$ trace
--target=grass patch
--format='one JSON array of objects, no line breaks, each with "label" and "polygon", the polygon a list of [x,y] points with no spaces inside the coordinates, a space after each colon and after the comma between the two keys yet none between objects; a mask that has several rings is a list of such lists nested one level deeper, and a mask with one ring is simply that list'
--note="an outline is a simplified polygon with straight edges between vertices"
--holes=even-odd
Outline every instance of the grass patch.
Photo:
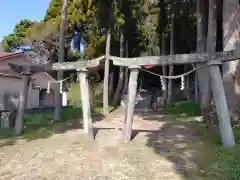
[{"label": "grass patch", "polygon": [[[82,125],[80,121],[82,117],[82,109],[80,101],[80,95],[79,84],[73,84],[68,95],[69,99],[70,107],[62,107],[61,117],[61,121],[52,124],[53,120],[53,113],[55,112],[37,114],[33,115],[26,115],[24,118],[24,132],[23,137],[29,140],[40,138],[46,138],[56,133],[62,133],[68,130],[73,129],[79,129]],[[94,96],[94,100],[91,104],[91,111],[93,120],[99,120],[103,118],[102,111],[103,113],[102,92],[100,87],[98,88]],[[9,138],[14,136],[12,130],[7,130],[0,130],[0,138]],[[111,112],[114,108],[109,102],[109,109]]]},{"label": "grass patch", "polygon": [[[221,144],[220,136],[212,132],[203,125],[199,124],[195,126],[198,127],[199,132],[201,139],[202,145],[200,150],[201,154],[201,155],[198,160],[199,171],[198,172],[199,179],[204,179],[209,180],[213,179],[220,180],[231,180],[236,180],[240,179],[240,145],[238,144],[234,147],[232,148],[224,149]],[[240,135],[240,128],[233,127],[236,141],[240,138],[239,133]]]},{"label": "grass patch", "polygon": [[56,133],[63,133],[68,130],[71,129],[81,128],[80,119],[82,115],[81,107],[67,107],[62,109],[61,116],[61,121],[60,121],[56,123],[52,123],[53,119],[53,112],[49,113],[45,113],[33,115],[29,115],[25,117],[24,122],[25,127],[23,136],[25,139],[32,140],[40,138],[46,138]]},{"label": "grass patch", "polygon": [[[24,120],[25,126],[24,135],[23,133],[24,138],[26,138],[30,140],[40,138],[46,138],[54,134],[59,133],[63,133],[68,130],[77,129],[81,128],[82,127],[82,123],[80,121],[82,117],[82,108],[80,107],[67,107],[62,109],[61,115],[61,119],[60,121],[56,123],[52,123],[53,117],[53,112],[51,113],[45,113],[34,115],[32,115],[26,116]],[[93,118],[98,117],[104,117],[98,112],[98,108],[96,111],[93,107],[92,110],[92,116]]]},{"label": "grass patch", "polygon": [[[196,150],[197,147],[200,153],[199,157],[195,160],[197,167],[195,170],[195,175],[196,179],[203,180],[236,180],[240,179],[240,143],[240,125],[234,125],[233,130],[235,138],[237,144],[235,147],[226,149],[222,147],[220,135],[211,129],[198,120],[194,116],[201,116],[200,106],[193,102],[182,102],[178,103],[175,103],[166,107],[163,111],[166,114],[171,114],[178,118],[175,119],[179,122],[184,126],[190,126],[193,131],[200,137],[200,140],[188,145],[190,149],[194,145]],[[181,154],[181,152],[178,153]]]},{"label": "grass patch", "polygon": [[[92,99],[91,106],[93,110],[94,108],[94,112],[99,113],[103,113],[103,87],[101,83],[99,85],[98,84],[94,90],[94,93]],[[78,83],[73,83],[75,84],[72,84],[68,94],[68,100],[70,105],[77,107],[81,107],[80,96],[80,88]],[[109,98],[109,111],[112,111],[115,107],[112,105],[111,98]]]},{"label": "grass patch", "polygon": [[[54,134],[59,133],[63,133],[68,130],[78,129],[82,127],[81,119],[82,117],[82,108],[80,107],[63,107],[62,110],[61,115],[61,119],[59,122],[53,123],[53,113],[55,112],[44,113],[32,115],[26,115],[24,119],[24,129],[23,138],[27,139],[28,140],[32,140],[40,138],[46,138]],[[13,141],[10,139],[15,138],[13,130],[7,129],[1,129],[0,132],[0,138],[2,139],[6,139],[6,137],[9,141]],[[100,120],[103,116],[99,113],[99,109],[96,109],[92,108],[92,114],[93,120],[95,119]]]},{"label": "grass patch", "polygon": [[234,125],[233,128],[235,139],[237,143],[236,147],[226,149],[222,147],[220,136],[219,134],[208,128],[201,122],[194,120],[194,116],[201,116],[200,106],[193,102],[183,102],[181,103],[176,103],[166,107],[163,111],[167,114],[172,114],[179,117],[176,121],[181,121],[182,124],[188,126],[190,125],[191,127],[197,134],[200,138],[200,142],[196,142],[197,147],[199,147],[198,151],[201,152],[200,155],[196,161],[197,166],[196,175],[197,179],[204,180],[226,180],[230,179],[232,180],[236,180],[240,179],[240,146],[239,142],[240,138],[240,125]]},{"label": "grass patch", "polygon": [[165,107],[163,111],[163,113],[167,114],[178,115],[191,117],[196,116],[200,116],[201,114],[200,105],[198,103],[187,101],[182,101],[184,102],[180,102],[174,103]]},{"label": "grass patch", "polygon": [[[55,112],[51,112],[47,113],[43,113],[34,115],[26,115],[24,119],[24,123],[27,124],[45,124],[52,121],[53,119],[53,113]],[[61,121],[66,121],[81,118],[82,116],[82,111],[81,107],[64,107],[62,108],[61,117]],[[94,110],[93,113],[95,113]]]}]

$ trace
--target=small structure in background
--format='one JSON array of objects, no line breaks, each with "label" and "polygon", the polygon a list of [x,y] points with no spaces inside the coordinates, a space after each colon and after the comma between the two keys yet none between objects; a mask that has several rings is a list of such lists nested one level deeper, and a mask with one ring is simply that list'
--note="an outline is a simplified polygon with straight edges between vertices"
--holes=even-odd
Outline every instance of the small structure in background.
[{"label": "small structure in background", "polygon": [[[35,64],[34,62],[25,55],[25,53],[21,52],[16,53],[0,52],[0,85],[1,83],[0,90],[0,97],[5,96],[3,95],[7,92],[10,94],[15,94],[20,92],[21,91],[24,84],[23,81],[21,74],[18,73],[13,71],[9,68],[8,63],[14,63],[20,65],[31,65]],[[55,80],[52,76],[45,72],[41,72],[33,75],[30,80],[29,84],[28,95],[28,99],[26,108],[36,108],[46,106],[54,106],[55,92],[57,92],[57,86],[52,86],[51,89],[51,93],[46,93],[47,86],[47,82]],[[1,107],[1,109],[8,109],[8,107]]]},{"label": "small structure in background", "polygon": [[62,106],[64,107],[68,105],[68,92],[69,92],[68,88],[67,88],[63,86],[62,91]]}]

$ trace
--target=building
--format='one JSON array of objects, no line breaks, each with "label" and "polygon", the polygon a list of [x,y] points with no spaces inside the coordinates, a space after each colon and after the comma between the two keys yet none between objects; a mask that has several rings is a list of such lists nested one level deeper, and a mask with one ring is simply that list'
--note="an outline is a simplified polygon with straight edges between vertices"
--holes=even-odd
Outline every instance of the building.
[{"label": "building", "polygon": [[[22,77],[19,73],[14,72],[9,68],[8,63],[12,63],[22,65],[35,64],[32,60],[22,52],[14,53],[0,52],[0,91],[1,105],[0,109],[2,108],[7,109],[11,108],[16,108],[18,103],[18,96],[20,92],[23,88],[23,82]],[[34,108],[48,106],[54,106],[56,97],[59,92],[59,86],[56,84],[52,84],[49,94],[47,91],[48,81],[52,81],[55,79],[46,72],[40,72],[42,73],[37,73],[31,76],[31,78],[29,86],[28,95],[27,108]]]}]

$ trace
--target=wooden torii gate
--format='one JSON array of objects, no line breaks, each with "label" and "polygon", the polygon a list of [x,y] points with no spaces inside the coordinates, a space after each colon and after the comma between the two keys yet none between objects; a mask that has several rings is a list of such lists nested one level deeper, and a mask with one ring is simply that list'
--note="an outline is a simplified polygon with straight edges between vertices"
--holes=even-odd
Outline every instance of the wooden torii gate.
[{"label": "wooden torii gate", "polygon": [[[129,58],[123,58],[112,56],[108,56],[110,60],[112,60],[113,65],[120,66],[124,66],[129,68],[130,71],[127,100],[127,105],[124,122],[123,133],[123,140],[126,142],[131,141],[133,119],[137,89],[137,80],[140,67],[146,65],[156,65],[160,66],[165,65],[174,65],[187,64],[202,63],[209,67],[213,96],[217,112],[222,143],[224,147],[230,147],[235,145],[235,143],[228,111],[225,94],[219,67],[222,63],[230,61],[239,60],[240,58],[240,44],[238,44],[236,49],[231,51],[211,53],[202,53],[182,54],[162,56],[152,56]],[[41,65],[21,65],[9,64],[10,68],[15,71],[22,74],[25,85],[20,94],[20,103],[18,109],[15,130],[19,135],[23,129],[23,123],[24,109],[27,99],[28,94],[27,93],[29,81],[31,75],[38,72],[55,71],[62,71],[77,70],[80,83],[80,87],[84,127],[84,133],[93,139],[93,129],[89,98],[89,89],[87,75],[88,70],[98,66],[106,57],[102,56],[93,60],[72,62],[56,63]]]}]

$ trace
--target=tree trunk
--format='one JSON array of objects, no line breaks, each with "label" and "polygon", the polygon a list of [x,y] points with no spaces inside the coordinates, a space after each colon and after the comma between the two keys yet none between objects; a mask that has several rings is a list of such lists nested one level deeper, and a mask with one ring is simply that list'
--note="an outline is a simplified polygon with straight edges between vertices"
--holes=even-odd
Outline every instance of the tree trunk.
[{"label": "tree trunk", "polygon": [[[239,0],[224,0],[223,3],[223,35],[224,33],[223,40],[223,47],[224,51],[226,51],[231,50],[235,48],[236,42],[240,40],[240,35],[239,37],[240,29],[240,13]],[[230,117],[236,116],[237,115],[236,110],[239,104],[238,104],[240,92],[239,90],[240,88],[239,83],[240,85],[240,77],[236,70],[239,63],[239,61],[230,61],[232,62],[224,63],[223,66],[223,79],[224,87],[226,94],[228,108]]]},{"label": "tree trunk", "polygon": [[217,24],[216,11],[217,13],[216,8],[217,6],[216,1],[216,0],[209,0],[209,11],[208,28],[207,45],[207,52],[213,53],[211,52],[216,52],[216,40],[217,42],[216,35],[217,31],[216,30]]},{"label": "tree trunk", "polygon": [[[129,75],[129,72],[128,67],[125,67],[124,76],[124,81],[123,94],[126,94],[128,90],[128,81],[129,77],[128,79]],[[125,57],[128,57],[128,40],[124,40],[126,41],[125,46]]]},{"label": "tree trunk", "polygon": [[109,111],[108,106],[109,96],[108,92],[109,80],[109,72],[110,62],[109,58],[110,54],[111,38],[111,22],[109,22],[109,27],[107,33],[106,45],[105,60],[104,77],[104,84],[103,101],[103,113],[104,115],[108,115]]},{"label": "tree trunk", "polygon": [[[67,16],[68,2],[67,0],[63,0],[63,2],[61,14],[60,34],[59,41],[59,50],[58,61],[59,63],[64,62],[65,54],[65,41],[64,43],[65,36],[65,32],[67,21]],[[61,110],[62,102],[62,94],[60,92],[60,88],[58,94],[58,97],[56,99],[56,105],[54,113],[54,121],[59,121],[60,119]],[[57,74],[57,78],[58,80],[62,80],[63,78],[63,71],[58,71]]]},{"label": "tree trunk", "polygon": [[[170,54],[174,54],[174,36],[175,20],[175,15],[174,0],[173,2],[171,11],[171,24],[170,39]],[[170,78],[168,81],[168,91],[167,104],[171,104],[172,102],[172,87],[173,89],[172,85],[172,81]],[[169,76],[172,76],[174,72],[173,66],[171,64],[169,67]]]},{"label": "tree trunk", "polygon": [[[161,80],[163,81],[161,85],[162,85],[163,96],[164,100],[164,105],[167,101],[167,95],[168,97],[167,90],[167,80],[168,79],[164,78]],[[166,54],[165,49],[165,36],[163,32],[162,36],[161,45],[162,46],[161,55],[165,55]],[[164,64],[164,66],[162,66],[162,72],[164,76],[167,76],[167,68]]]},{"label": "tree trunk", "polygon": [[113,97],[112,96],[114,92],[115,75],[114,71],[115,73],[114,69],[115,71],[114,66],[109,74],[109,90],[108,88],[109,97]]},{"label": "tree trunk", "polygon": [[[184,94],[187,100],[191,100],[190,89],[190,82],[189,75],[186,75],[184,78],[184,83],[185,85],[184,90]],[[187,72],[188,70],[188,65],[185,65],[184,68],[184,72]]]},{"label": "tree trunk", "polygon": [[[208,116],[208,111],[210,103],[210,97],[211,91],[210,87],[209,70],[208,68],[202,68],[204,69],[200,69],[197,73],[198,77],[199,89],[199,93],[201,108],[202,114],[205,120],[207,120]],[[206,23],[205,19],[207,19],[204,17],[205,13],[204,12],[204,8],[207,6],[203,3],[206,1],[202,0],[197,0],[197,52],[204,52],[205,50],[205,37],[206,39],[205,32]],[[197,67],[203,66],[203,64],[197,64]]]},{"label": "tree trunk", "polygon": [[198,75],[197,77],[198,72],[195,72],[194,83],[194,98],[195,102],[199,102],[199,92],[198,79]]},{"label": "tree trunk", "polygon": [[[166,22],[166,13],[164,1],[160,1],[161,5],[160,3],[161,12],[160,25],[161,43],[161,55],[165,55],[166,54],[165,45],[165,38]],[[167,101],[167,80],[166,78],[162,78],[161,86],[164,100],[164,106]],[[162,66],[162,74],[165,76],[167,76],[167,68],[166,66]]]},{"label": "tree trunk", "polygon": [[[216,38],[217,30],[216,32],[217,23],[217,19],[216,15],[217,11],[217,7],[216,0],[209,0],[209,6],[208,21],[208,25],[207,44],[207,49],[206,47],[207,52],[211,53],[216,52],[216,44],[217,40]],[[210,86],[204,87],[209,89],[205,89],[205,93],[206,100],[204,103],[207,103],[203,105],[207,108],[203,109],[205,123],[209,119],[208,115],[211,104],[212,96],[212,92],[210,84],[210,74],[209,74],[211,66],[206,68],[203,69],[206,69],[206,74],[208,74],[208,76],[204,80],[206,84],[208,82],[209,85]]]},{"label": "tree trunk", "polygon": [[[114,96],[114,105],[118,105],[120,103],[121,95],[122,90],[124,81],[124,67],[122,66],[120,66],[119,75],[118,84],[115,95]],[[124,39],[122,31],[120,34],[120,57],[123,57],[124,49]]]}]

